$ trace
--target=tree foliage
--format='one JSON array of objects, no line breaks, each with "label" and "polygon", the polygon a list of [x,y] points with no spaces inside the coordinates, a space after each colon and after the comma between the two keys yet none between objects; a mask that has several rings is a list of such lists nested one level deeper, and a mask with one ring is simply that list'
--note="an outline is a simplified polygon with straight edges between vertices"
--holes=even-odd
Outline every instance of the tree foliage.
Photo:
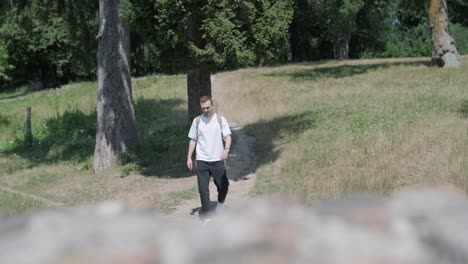
[{"label": "tree foliage", "polygon": [[353,34],[350,45],[350,56],[356,58],[361,57],[364,53],[377,52],[384,50],[390,38],[388,33],[393,30],[394,26],[392,23],[396,17],[395,4],[386,0],[374,0],[372,1],[365,1],[364,5],[356,15],[356,28]]},{"label": "tree foliage", "polygon": [[289,32],[290,32],[291,55],[294,61],[305,61],[328,58],[332,55],[330,47],[331,43],[327,37],[326,24],[322,22],[323,17],[314,14],[315,12],[309,3],[309,0],[294,0],[294,13]]},{"label": "tree foliage", "polygon": [[293,10],[290,1],[284,0],[263,0],[255,1],[221,0],[207,0],[199,1],[201,21],[200,31],[204,46],[198,47],[189,42],[186,36],[186,22],[189,14],[188,5],[190,1],[186,0],[155,0],[153,5],[148,5],[145,0],[140,0],[135,2],[137,16],[132,23],[140,39],[145,39],[144,43],[140,43],[140,47],[152,53],[157,61],[153,65],[163,71],[172,69],[187,70],[187,57],[191,56],[190,65],[196,64],[204,68],[214,71],[252,65],[261,61],[273,63],[286,58],[288,47],[288,29],[292,18]]},{"label": "tree foliage", "polygon": [[36,9],[31,9],[16,16],[17,10],[13,9],[8,13],[4,23],[0,29],[0,37],[4,39],[11,63],[15,66],[16,71],[12,77],[16,79],[29,80],[41,80],[47,86],[55,86],[66,71],[71,61],[70,51],[71,47],[70,33],[63,23],[63,18],[52,15],[45,17],[40,8]]},{"label": "tree foliage", "polygon": [[0,81],[7,81],[11,78],[8,75],[8,71],[12,69],[12,66],[9,64],[8,59],[8,52],[6,46],[2,43],[0,43]]},{"label": "tree foliage", "polygon": [[352,34],[355,30],[356,18],[357,13],[364,7],[364,0],[334,0],[330,1],[320,0],[308,0],[310,15],[316,18],[326,32],[325,36],[332,45],[328,48],[334,52],[332,52],[333,56],[338,59],[345,59],[349,58],[349,44]]},{"label": "tree foliage", "polygon": [[95,17],[95,10],[91,12],[95,4],[90,0],[81,1],[71,0],[65,1],[34,0],[30,1],[15,1],[2,15],[0,30],[0,37],[3,41],[8,53],[8,60],[15,70],[10,73],[12,82],[7,84],[14,85],[31,81],[41,81],[45,87],[53,87],[72,79],[89,78],[95,75],[95,47],[94,34],[91,33],[96,24]]},{"label": "tree foliage", "polygon": [[[222,0],[196,0],[200,3],[199,12],[202,20],[199,28],[204,45],[198,47],[191,44],[186,35],[187,30],[188,6],[195,0],[121,0],[121,17],[131,24],[131,69],[134,76],[144,75],[157,72],[172,73],[186,73],[193,64],[211,71],[223,70],[255,65],[272,64],[289,60],[302,61],[333,58],[338,43],[348,43],[350,58],[368,57],[430,56],[430,31],[427,13],[429,0]],[[41,81],[45,87],[58,85],[73,80],[96,79],[97,26],[98,22],[98,3],[94,0],[0,0],[0,89],[34,81]],[[468,0],[448,0],[449,20],[454,26],[454,39],[460,45],[460,52],[464,53],[465,32],[468,27]]]},{"label": "tree foliage", "polygon": [[452,35],[456,42],[457,48],[460,54],[468,54],[468,27],[465,27],[460,24],[452,24],[451,27],[451,31]]},{"label": "tree foliage", "polygon": [[448,1],[449,9],[449,14],[450,20],[451,22],[459,24],[464,27],[468,27],[468,0],[451,0],[453,1]]}]

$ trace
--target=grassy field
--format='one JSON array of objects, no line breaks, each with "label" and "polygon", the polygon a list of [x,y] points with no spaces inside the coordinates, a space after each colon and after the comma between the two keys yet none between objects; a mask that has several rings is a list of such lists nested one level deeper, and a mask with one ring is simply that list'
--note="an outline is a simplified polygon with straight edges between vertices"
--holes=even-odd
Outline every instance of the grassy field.
[{"label": "grassy field", "polygon": [[[297,195],[310,202],[320,198],[339,197],[355,192],[373,192],[386,195],[402,187],[414,185],[451,184],[468,191],[468,89],[468,66],[455,70],[438,69],[428,66],[428,59],[366,60],[340,62],[322,62],[242,70],[217,74],[214,80],[213,91],[221,112],[244,126],[248,133],[256,137],[257,171],[257,183],[253,195],[268,195],[274,193],[289,193]],[[186,133],[186,92],[184,76],[149,76],[132,80],[140,148],[128,158],[129,164],[136,164],[140,171],[123,178],[118,176],[107,178],[93,176],[91,169],[95,132],[95,83],[74,83],[58,89],[25,94],[24,89],[0,95],[0,186],[35,195],[66,205],[74,205],[110,199],[128,199],[167,211],[181,200],[197,196],[192,186],[180,185],[178,180],[190,176],[184,168],[187,142]],[[0,208],[9,213],[17,213],[45,204],[0,191]],[[25,148],[22,133],[24,110],[28,106],[32,107],[34,142],[32,148]]]},{"label": "grassy field", "polygon": [[371,192],[386,195],[402,187],[414,185],[453,185],[468,191],[468,88],[468,68],[466,62],[460,70],[430,68],[428,59],[405,59],[401,60],[366,60],[342,62],[327,62],[238,71],[220,74],[215,78],[216,95],[220,100],[220,109],[245,126],[249,133],[256,137],[258,160],[256,194],[287,193],[299,195],[308,202],[321,198],[341,197],[354,192]]},{"label": "grassy field", "polygon": [[[96,84],[92,82],[70,84],[61,88],[25,94],[23,90],[0,94],[0,168],[0,186],[35,195],[66,205],[74,205],[112,199],[133,200],[140,205],[159,207],[161,203],[166,207],[171,207],[171,201],[177,202],[179,198],[167,199],[165,191],[183,193],[185,186],[170,188],[171,182],[190,175],[185,169],[187,138],[185,129],[186,115],[186,105],[185,76],[150,76],[133,80],[135,107],[140,145],[136,153],[128,157],[130,165],[136,163],[140,170],[125,178],[115,175],[110,178],[95,177],[91,171],[96,125],[95,100]],[[16,194],[3,193],[0,197],[0,208],[9,213],[21,212],[27,209],[44,205],[25,197],[14,204]],[[34,139],[32,148],[25,147],[23,134],[24,112],[27,106],[32,106],[32,122]],[[123,166],[122,173],[125,177],[127,172]]]}]

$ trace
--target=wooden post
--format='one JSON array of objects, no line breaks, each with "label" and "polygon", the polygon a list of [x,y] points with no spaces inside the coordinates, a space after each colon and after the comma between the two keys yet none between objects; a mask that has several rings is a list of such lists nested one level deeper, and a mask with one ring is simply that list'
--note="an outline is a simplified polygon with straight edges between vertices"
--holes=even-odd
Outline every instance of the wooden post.
[{"label": "wooden post", "polygon": [[32,145],[32,140],[31,121],[31,107],[27,107],[25,111],[25,143],[26,147],[31,147]]}]

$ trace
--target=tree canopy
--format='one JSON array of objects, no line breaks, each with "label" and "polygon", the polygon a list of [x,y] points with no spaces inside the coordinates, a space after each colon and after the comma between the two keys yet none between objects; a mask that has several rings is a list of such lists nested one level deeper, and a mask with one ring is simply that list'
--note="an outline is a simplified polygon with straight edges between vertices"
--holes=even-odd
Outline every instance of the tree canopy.
[{"label": "tree canopy", "polygon": [[[122,0],[121,13],[131,25],[131,45],[132,75],[136,76],[154,73],[184,73],[194,65],[213,71],[296,61],[308,61],[320,59],[343,58],[397,57],[406,56],[431,56],[431,39],[428,18],[428,0],[331,0],[197,0],[201,22],[199,29],[204,46],[193,45],[187,37],[187,19],[190,14],[189,5],[194,1],[186,0]],[[77,80],[92,80],[96,78],[96,63],[98,19],[98,2],[91,0],[29,0],[0,0],[0,90],[39,81],[46,88]],[[447,2],[450,27],[453,31],[453,37],[461,55],[468,52],[468,0],[453,0]]]}]

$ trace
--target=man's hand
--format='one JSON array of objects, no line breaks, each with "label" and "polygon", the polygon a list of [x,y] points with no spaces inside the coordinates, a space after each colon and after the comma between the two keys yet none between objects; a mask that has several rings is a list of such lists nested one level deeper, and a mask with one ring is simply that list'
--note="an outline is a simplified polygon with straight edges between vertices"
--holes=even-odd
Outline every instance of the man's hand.
[{"label": "man's hand", "polygon": [[193,163],[191,158],[187,159],[187,167],[191,172],[193,168]]},{"label": "man's hand", "polygon": [[224,150],[222,155],[221,158],[223,160],[227,160],[229,152],[230,151]]},{"label": "man's hand", "polygon": [[193,168],[192,155],[195,149],[197,142],[196,140],[192,139],[191,139],[189,143],[189,145],[187,157],[187,167],[191,172]]}]

